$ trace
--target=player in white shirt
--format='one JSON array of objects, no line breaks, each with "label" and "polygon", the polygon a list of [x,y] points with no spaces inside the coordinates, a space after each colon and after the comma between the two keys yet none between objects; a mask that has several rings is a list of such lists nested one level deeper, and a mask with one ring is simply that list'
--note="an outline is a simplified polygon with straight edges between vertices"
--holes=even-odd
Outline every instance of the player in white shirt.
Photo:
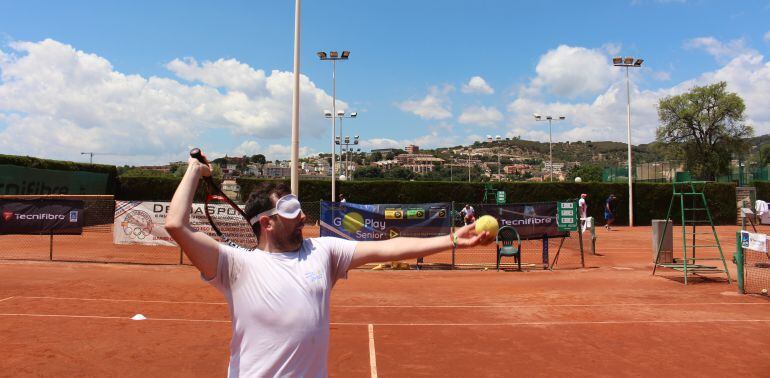
[{"label": "player in white shirt", "polygon": [[302,233],[305,217],[296,198],[285,184],[262,183],[250,196],[245,211],[254,222],[254,230],[259,239],[257,250],[248,250],[219,243],[207,235],[191,227],[189,219],[192,200],[201,176],[210,174],[212,168],[191,157],[188,162],[188,169],[173,197],[166,220],[166,229],[201,273],[201,277],[222,292],[228,304],[232,320],[232,335],[228,376],[268,376],[323,377],[327,375],[327,359],[329,339],[329,302],[331,290],[338,279],[347,277],[348,270],[368,263],[412,259],[448,249],[453,246],[470,247],[489,239],[487,231],[476,236],[473,224],[460,228],[453,235],[428,238],[412,238],[402,237],[381,241],[359,242],[330,237],[304,239]]}]

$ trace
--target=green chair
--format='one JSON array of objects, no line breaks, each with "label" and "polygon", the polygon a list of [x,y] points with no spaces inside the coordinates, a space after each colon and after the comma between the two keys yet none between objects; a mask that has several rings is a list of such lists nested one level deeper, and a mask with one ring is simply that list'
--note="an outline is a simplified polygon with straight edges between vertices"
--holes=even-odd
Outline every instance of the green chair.
[{"label": "green chair", "polygon": [[518,270],[521,271],[521,240],[517,231],[512,226],[505,226],[500,228],[496,237],[497,261],[496,267],[499,272],[501,257],[508,256],[513,257],[518,266]]}]

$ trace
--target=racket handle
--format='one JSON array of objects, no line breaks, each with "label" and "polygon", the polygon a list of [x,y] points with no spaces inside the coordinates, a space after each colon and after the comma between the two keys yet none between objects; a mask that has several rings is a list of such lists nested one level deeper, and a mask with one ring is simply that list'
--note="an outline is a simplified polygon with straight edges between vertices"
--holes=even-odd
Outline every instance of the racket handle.
[{"label": "racket handle", "polygon": [[200,149],[198,148],[193,148],[190,152],[190,156],[196,159],[202,163],[204,164],[208,164]]}]

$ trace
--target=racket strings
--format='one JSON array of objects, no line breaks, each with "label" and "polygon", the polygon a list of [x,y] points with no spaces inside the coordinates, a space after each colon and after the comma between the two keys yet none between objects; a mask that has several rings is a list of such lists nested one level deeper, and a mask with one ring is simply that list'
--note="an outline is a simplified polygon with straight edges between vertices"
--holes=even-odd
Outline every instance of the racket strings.
[{"label": "racket strings", "polygon": [[220,241],[239,246],[248,249],[253,249],[257,247],[258,240],[251,226],[248,222],[233,205],[215,196],[213,196],[206,201],[206,211],[211,223],[215,227],[214,231],[217,235]]}]

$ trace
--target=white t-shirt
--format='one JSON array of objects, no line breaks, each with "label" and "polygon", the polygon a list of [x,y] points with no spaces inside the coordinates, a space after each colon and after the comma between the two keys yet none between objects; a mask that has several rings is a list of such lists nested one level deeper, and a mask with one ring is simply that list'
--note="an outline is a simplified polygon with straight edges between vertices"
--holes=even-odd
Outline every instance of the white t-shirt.
[{"label": "white t-shirt", "polygon": [[587,217],[587,206],[586,201],[584,198],[580,198],[578,202],[579,204],[579,212],[580,218],[584,218]]},{"label": "white t-shirt", "polygon": [[229,377],[247,376],[269,377],[280,376],[303,377],[325,377],[327,373],[327,360],[329,337],[329,300],[332,287],[339,278],[346,278],[348,270],[357,242],[333,237],[323,237],[304,240],[299,252],[271,253],[260,250],[247,250],[223,244],[219,248],[219,262],[216,276],[208,281],[223,293],[228,303],[232,322],[232,339],[230,345],[230,360],[228,372]]},{"label": "white t-shirt", "polygon": [[461,212],[465,218],[466,217],[473,216],[475,213],[474,208],[471,206],[467,207],[464,207],[461,211]]}]

